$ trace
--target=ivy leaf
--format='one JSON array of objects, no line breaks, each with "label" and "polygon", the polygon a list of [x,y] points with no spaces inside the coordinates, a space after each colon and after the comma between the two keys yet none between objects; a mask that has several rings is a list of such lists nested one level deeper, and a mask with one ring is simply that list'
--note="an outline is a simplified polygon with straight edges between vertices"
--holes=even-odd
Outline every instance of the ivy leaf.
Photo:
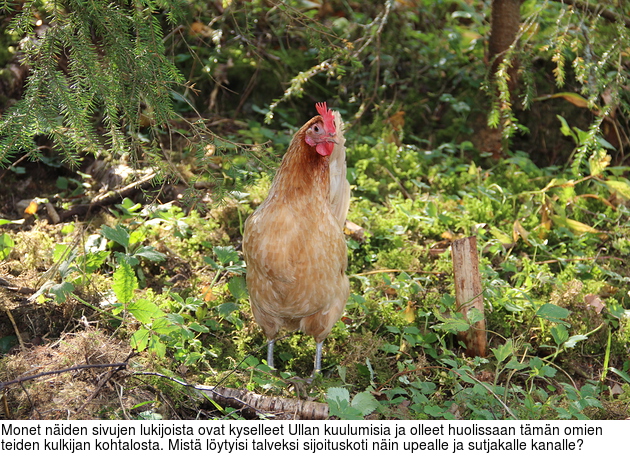
[{"label": "ivy leaf", "polygon": [[119,302],[125,304],[131,301],[134,291],[138,286],[138,281],[133,270],[129,264],[125,262],[121,262],[113,276],[113,283],[112,288]]}]

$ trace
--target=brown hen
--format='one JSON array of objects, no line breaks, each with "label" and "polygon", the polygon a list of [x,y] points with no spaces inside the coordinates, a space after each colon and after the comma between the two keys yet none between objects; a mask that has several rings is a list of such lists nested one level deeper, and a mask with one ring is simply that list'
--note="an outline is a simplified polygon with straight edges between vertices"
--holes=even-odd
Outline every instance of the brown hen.
[{"label": "brown hen", "polygon": [[320,372],[323,341],[342,314],[349,294],[349,283],[345,272],[347,265],[347,249],[343,233],[343,227],[349,206],[350,187],[346,178],[345,143],[341,118],[339,113],[328,110],[325,103],[318,103],[316,107],[319,115],[312,118],[295,134],[278,170],[266,199],[247,220],[244,228],[243,249],[247,267],[247,284],[254,318],[262,328],[268,340],[267,364],[273,368],[273,345],[280,329],[299,330],[314,337],[316,342],[315,372]]}]

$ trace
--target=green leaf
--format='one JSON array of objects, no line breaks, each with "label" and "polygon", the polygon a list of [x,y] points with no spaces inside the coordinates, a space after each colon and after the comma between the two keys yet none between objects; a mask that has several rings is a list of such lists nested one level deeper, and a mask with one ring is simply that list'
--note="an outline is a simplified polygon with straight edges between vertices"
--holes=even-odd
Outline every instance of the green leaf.
[{"label": "green leaf", "polygon": [[513,343],[511,339],[508,339],[505,344],[501,345],[496,348],[491,349],[494,354],[496,359],[498,363],[502,363],[509,356],[513,354]]},{"label": "green leaf", "polygon": [[8,233],[3,233],[0,237],[0,261],[5,260],[9,255],[15,244],[13,240]]},{"label": "green leaf", "polygon": [[164,358],[166,355],[166,346],[160,339],[158,335],[154,334],[150,338],[148,346],[148,350],[156,355],[161,358]]},{"label": "green leaf", "polygon": [[167,256],[162,253],[157,251],[154,247],[150,246],[142,246],[136,251],[134,255],[137,256],[142,257],[154,262],[161,262],[165,260]]},{"label": "green leaf", "polygon": [[379,403],[370,392],[366,391],[362,391],[364,392],[357,393],[352,400],[351,406],[361,412],[363,416],[365,416],[373,412],[378,407]]},{"label": "green leaf", "polygon": [[224,266],[229,264],[234,263],[239,261],[239,257],[233,246],[218,246],[213,248],[213,251],[217,257],[217,260]]},{"label": "green leaf", "polygon": [[205,256],[204,255],[203,260],[213,268],[211,269],[219,269],[222,267],[214,261],[210,256]]},{"label": "green leaf", "polygon": [[557,346],[561,345],[566,342],[569,337],[568,331],[564,325],[560,324],[560,325],[555,326],[550,329],[551,334]]},{"label": "green leaf", "polygon": [[561,216],[557,215],[550,215],[551,220],[558,226],[567,228],[574,232],[578,234],[589,233],[599,234],[600,231],[588,225],[578,221]]},{"label": "green leaf", "polygon": [[246,299],[248,295],[245,279],[241,276],[234,276],[228,283],[228,289],[234,298],[238,301],[242,299]]},{"label": "green leaf", "polygon": [[630,183],[625,180],[608,180],[604,182],[608,186],[610,190],[617,193],[621,196],[626,199],[630,199]]},{"label": "green leaf", "polygon": [[148,345],[150,334],[149,330],[145,328],[141,328],[133,334],[130,339],[130,344],[133,349],[139,352],[144,351]]},{"label": "green leaf", "polygon": [[450,318],[443,323],[437,324],[432,327],[438,328],[446,332],[451,333],[455,333],[467,331],[470,327],[469,323],[463,319],[458,319]]},{"label": "green leaf", "polygon": [[493,226],[489,228],[491,233],[501,244],[506,244],[508,245],[513,243],[514,242],[513,238],[501,230]]},{"label": "green leaf", "polygon": [[133,302],[130,302],[127,306],[127,310],[139,321],[144,324],[150,324],[155,319],[165,316],[165,313],[153,302],[143,298]]},{"label": "green leaf", "polygon": [[521,363],[515,358],[513,358],[504,366],[508,369],[520,370],[529,366],[527,363]]},{"label": "green leaf", "polygon": [[99,251],[94,253],[87,253],[84,257],[84,268],[86,273],[90,274],[100,268],[105,261],[109,255],[109,252],[105,251]]},{"label": "green leaf", "polygon": [[68,189],[68,182],[69,182],[67,178],[60,176],[57,178],[56,185],[58,189],[64,190]]},{"label": "green leaf", "polygon": [[186,322],[183,316],[177,313],[170,313],[168,314],[167,315],[167,319],[173,323],[177,325],[182,325]]},{"label": "green leaf", "polygon": [[627,373],[613,367],[610,367],[609,370],[614,373],[621,377],[626,383],[630,384],[630,375]]},{"label": "green leaf", "polygon": [[334,401],[341,402],[345,401],[345,402],[349,403],[350,397],[349,391],[345,388],[339,387],[329,387],[326,393],[326,399]]},{"label": "green leaf", "polygon": [[68,282],[62,282],[64,283],[54,285],[50,288],[50,292],[55,296],[55,301],[58,303],[62,303],[66,301],[68,296],[73,292],[75,288],[73,284]]},{"label": "green leaf", "polygon": [[583,335],[576,335],[569,337],[564,344],[564,346],[568,348],[572,348],[580,341],[587,340],[588,338],[587,336]]},{"label": "green leaf", "polygon": [[237,310],[238,310],[239,307],[236,303],[232,302],[225,302],[218,306],[217,307],[220,316],[224,318],[228,316],[233,312]]},{"label": "green leaf", "polygon": [[139,264],[139,259],[134,256],[121,252],[114,252],[114,255],[117,263],[125,263],[129,264],[132,268],[138,266]]},{"label": "green leaf", "polygon": [[151,330],[158,334],[169,334],[180,329],[178,325],[174,324],[167,318],[161,318],[161,317],[153,320],[151,324]]},{"label": "green leaf", "polygon": [[141,243],[146,239],[146,235],[144,231],[145,230],[135,230],[131,232],[130,231],[129,236],[128,245],[135,245]]},{"label": "green leaf", "polygon": [[336,416],[342,419],[363,419],[363,415],[361,411],[351,406],[350,405],[350,399],[348,390],[340,387],[332,387],[327,390],[326,397],[329,407],[329,412],[330,416]]},{"label": "green leaf", "polygon": [[598,149],[588,160],[590,175],[594,176],[598,176],[602,174],[605,169],[609,166],[611,159],[610,155],[606,154],[605,149]]},{"label": "green leaf", "polygon": [[130,265],[125,262],[121,262],[113,275],[113,283],[112,288],[119,302],[125,304],[131,301],[134,291],[138,286],[138,281],[134,272]]},{"label": "green leaf", "polygon": [[436,417],[442,417],[444,414],[446,410],[443,408],[436,405],[431,405],[424,407],[424,412],[431,416]]},{"label": "green leaf", "polygon": [[393,354],[398,353],[399,349],[399,346],[391,344],[386,343],[380,348],[387,353],[391,353]]},{"label": "green leaf", "polygon": [[116,225],[116,227],[112,228],[106,225],[101,225],[101,231],[102,235],[109,240],[118,243],[126,249],[128,249],[130,236],[127,229],[120,225]]},{"label": "green leaf", "polygon": [[536,316],[543,318],[551,322],[560,323],[567,324],[563,319],[567,318],[570,312],[566,309],[550,303],[548,303],[541,306],[536,313]]},{"label": "green leaf", "polygon": [[208,333],[209,331],[208,327],[195,322],[194,322],[189,325],[189,329],[190,329],[199,333]]},{"label": "green leaf", "polygon": [[560,130],[563,135],[572,137],[572,138],[576,143],[577,145],[578,141],[578,137],[577,136],[568,124],[566,120],[562,117],[562,116],[558,115],[556,117],[560,120],[561,124],[561,128]]}]

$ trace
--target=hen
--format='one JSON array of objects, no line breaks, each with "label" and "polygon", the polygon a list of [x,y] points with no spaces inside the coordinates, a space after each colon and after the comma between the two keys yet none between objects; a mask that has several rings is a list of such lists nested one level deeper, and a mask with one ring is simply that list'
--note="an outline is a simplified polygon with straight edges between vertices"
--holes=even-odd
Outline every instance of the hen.
[{"label": "hen", "polygon": [[266,199],[247,220],[244,227],[243,250],[247,268],[246,279],[254,318],[262,328],[268,340],[267,362],[270,367],[274,367],[273,356],[274,342],[280,329],[299,330],[314,337],[316,342],[315,372],[320,372],[323,341],[342,314],[349,294],[349,282],[345,272],[347,265],[347,251],[343,231],[350,200],[350,187],[346,177],[346,160],[342,121],[339,113],[329,110],[325,103],[316,103],[318,115],[312,118],[295,134],[278,170]]}]

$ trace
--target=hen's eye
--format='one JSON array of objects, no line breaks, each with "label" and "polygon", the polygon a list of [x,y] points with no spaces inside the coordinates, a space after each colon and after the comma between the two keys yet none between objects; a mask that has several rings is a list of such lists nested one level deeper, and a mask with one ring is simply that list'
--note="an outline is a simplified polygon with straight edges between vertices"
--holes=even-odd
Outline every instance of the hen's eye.
[{"label": "hen's eye", "polygon": [[313,131],[316,133],[319,133],[320,132],[320,128],[316,125],[313,127]]}]

